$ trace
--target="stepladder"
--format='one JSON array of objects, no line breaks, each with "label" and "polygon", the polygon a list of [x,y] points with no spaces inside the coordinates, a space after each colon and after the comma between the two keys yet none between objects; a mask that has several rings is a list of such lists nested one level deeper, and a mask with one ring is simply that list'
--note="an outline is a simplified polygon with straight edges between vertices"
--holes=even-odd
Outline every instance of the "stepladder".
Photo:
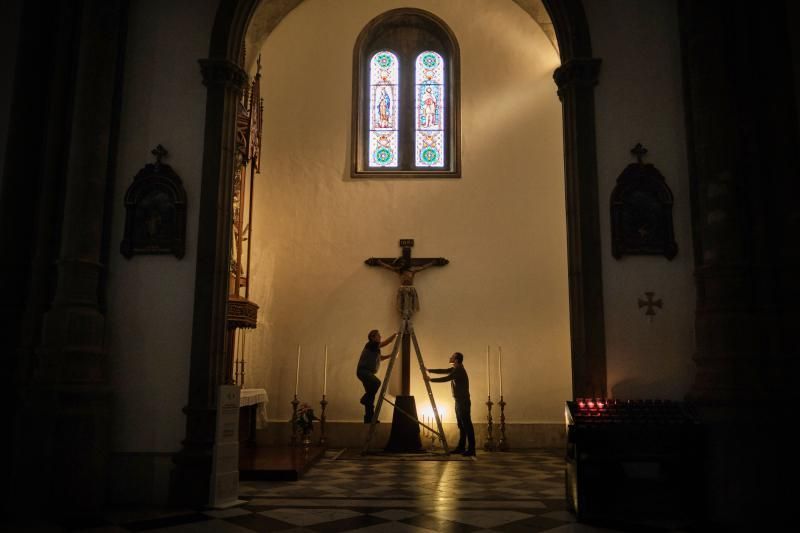
[{"label": "stepladder", "polygon": [[[381,385],[378,398],[363,449],[361,454],[367,454],[373,438],[383,404],[388,403],[404,416],[408,418],[415,424],[426,429],[439,440],[444,454],[448,454],[449,450],[446,439],[440,414],[429,382],[426,378],[426,369],[417,337],[410,319],[403,319],[391,353],[385,376]],[[436,429],[432,428],[420,421],[416,413],[411,413],[406,411],[387,398],[387,390],[403,338],[408,336],[414,349],[419,368],[421,373],[433,414],[433,419],[436,424]]]}]

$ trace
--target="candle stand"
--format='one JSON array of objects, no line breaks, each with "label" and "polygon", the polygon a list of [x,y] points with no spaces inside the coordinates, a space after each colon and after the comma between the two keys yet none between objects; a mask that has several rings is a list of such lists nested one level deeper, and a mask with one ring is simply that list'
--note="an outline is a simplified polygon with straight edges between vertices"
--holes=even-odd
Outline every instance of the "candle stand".
[{"label": "candle stand", "polygon": [[319,446],[325,447],[327,442],[325,434],[325,427],[326,417],[325,413],[328,402],[324,393],[320,402],[321,407],[320,422],[320,429],[321,433],[319,441]]},{"label": "candle stand", "polygon": [[487,428],[487,438],[484,444],[483,449],[486,451],[496,451],[496,446],[493,437],[493,428],[492,407],[494,404],[491,400],[491,396],[489,395],[486,403],[488,412],[487,419],[488,423]]},{"label": "candle stand", "polygon": [[298,446],[297,431],[295,422],[299,403],[296,393],[292,401],[291,400],[292,408],[292,416],[290,421],[291,429],[291,435],[289,445],[292,446]]},{"label": "candle stand", "polygon": [[506,403],[501,394],[500,400],[498,403],[501,412],[500,417],[500,438],[497,446],[497,450],[502,452],[509,451],[508,443],[505,432],[505,419],[504,410]]}]

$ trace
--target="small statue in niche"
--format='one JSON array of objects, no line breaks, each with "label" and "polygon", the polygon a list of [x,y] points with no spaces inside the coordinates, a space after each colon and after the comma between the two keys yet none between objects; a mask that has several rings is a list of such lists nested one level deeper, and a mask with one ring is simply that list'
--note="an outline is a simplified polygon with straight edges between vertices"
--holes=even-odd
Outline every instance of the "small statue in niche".
[{"label": "small statue in niche", "polygon": [[674,239],[672,214],[673,196],[662,175],[652,164],[646,164],[641,160],[647,151],[639,142],[631,151],[638,161],[627,166],[620,175],[611,196],[612,255],[618,259],[625,255],[663,255],[671,260],[677,253],[677,245]]}]

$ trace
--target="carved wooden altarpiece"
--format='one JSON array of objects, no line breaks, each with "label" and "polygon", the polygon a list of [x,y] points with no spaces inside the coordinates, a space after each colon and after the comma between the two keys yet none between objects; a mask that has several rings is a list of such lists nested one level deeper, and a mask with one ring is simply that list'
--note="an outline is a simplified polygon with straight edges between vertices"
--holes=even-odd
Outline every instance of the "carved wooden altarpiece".
[{"label": "carved wooden altarpiece", "polygon": [[243,386],[245,372],[244,349],[244,335],[240,335],[237,343],[237,330],[254,329],[257,325],[258,305],[249,300],[250,274],[250,263],[252,235],[253,198],[255,174],[260,172],[261,134],[263,102],[260,96],[260,74],[261,66],[259,57],[257,71],[251,85],[244,90],[237,105],[236,136],[236,168],[234,173],[232,190],[233,200],[232,209],[233,213],[230,262],[229,291],[226,322],[228,330],[228,358],[226,382]]}]

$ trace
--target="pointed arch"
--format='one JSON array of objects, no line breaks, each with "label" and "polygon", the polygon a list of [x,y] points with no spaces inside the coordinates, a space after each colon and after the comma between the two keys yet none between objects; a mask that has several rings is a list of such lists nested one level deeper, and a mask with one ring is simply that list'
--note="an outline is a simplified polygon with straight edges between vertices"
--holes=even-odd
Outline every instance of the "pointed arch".
[{"label": "pointed arch", "polygon": [[[180,497],[183,503],[204,504],[208,498],[215,416],[216,387],[224,381],[227,285],[236,104],[238,93],[247,78],[242,66],[243,41],[251,18],[262,0],[221,0],[213,27],[208,59],[200,60],[204,82],[208,90],[199,218],[199,228],[190,368],[189,402],[184,410],[187,416],[186,435],[182,449],[175,459],[177,465],[172,494]],[[581,0],[541,0],[551,18],[558,41],[562,64],[553,74],[563,106],[571,346],[573,394],[577,396],[600,396],[606,393],[606,367],[595,127],[594,92],[601,61],[593,57],[588,27]],[[276,4],[278,20],[301,2],[295,0]]]}]

